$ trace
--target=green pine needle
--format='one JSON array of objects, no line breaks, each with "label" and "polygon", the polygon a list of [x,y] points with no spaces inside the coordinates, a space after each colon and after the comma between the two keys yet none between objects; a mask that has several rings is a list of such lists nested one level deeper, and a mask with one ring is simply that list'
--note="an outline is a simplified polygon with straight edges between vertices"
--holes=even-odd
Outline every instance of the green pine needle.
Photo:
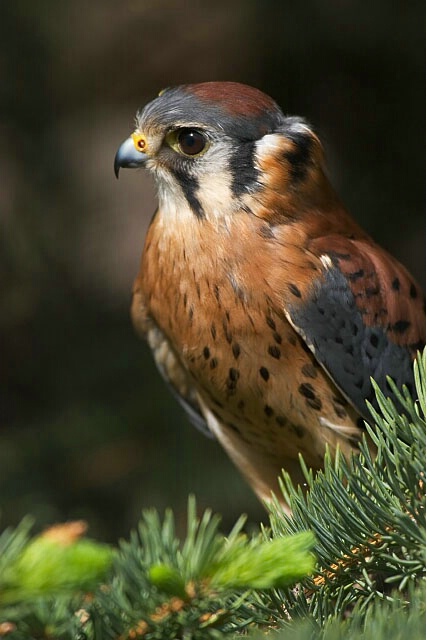
[{"label": "green pine needle", "polygon": [[214,570],[211,576],[212,586],[236,589],[269,589],[287,586],[306,576],[314,571],[315,558],[311,551],[314,546],[315,540],[311,531],[295,535],[263,542],[257,538],[249,542],[245,539],[243,545],[237,549],[229,548]]}]

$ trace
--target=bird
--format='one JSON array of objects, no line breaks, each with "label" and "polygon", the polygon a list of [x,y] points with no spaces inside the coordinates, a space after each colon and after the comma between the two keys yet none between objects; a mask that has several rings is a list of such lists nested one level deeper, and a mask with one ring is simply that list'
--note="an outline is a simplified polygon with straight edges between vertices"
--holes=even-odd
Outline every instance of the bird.
[{"label": "bird", "polygon": [[146,235],[139,273],[133,288],[131,315],[136,331],[147,340],[161,374],[195,426],[218,440],[260,500],[268,502],[279,493],[278,478],[284,468],[296,484],[306,484],[299,457],[315,472],[323,467],[327,448],[334,455],[338,448],[347,459],[356,453],[370,417],[366,401],[376,404],[371,379],[389,396],[388,376],[415,396],[413,360],[425,344],[425,300],[421,289],[407,269],[371,238],[347,212],[328,178],[323,148],[315,129],[302,117],[285,115],[276,102],[260,90],[237,82],[212,81],[166,88],[137,113],[134,132],[120,145],[113,162],[116,178],[122,168],[144,168],[154,176],[159,203]]}]

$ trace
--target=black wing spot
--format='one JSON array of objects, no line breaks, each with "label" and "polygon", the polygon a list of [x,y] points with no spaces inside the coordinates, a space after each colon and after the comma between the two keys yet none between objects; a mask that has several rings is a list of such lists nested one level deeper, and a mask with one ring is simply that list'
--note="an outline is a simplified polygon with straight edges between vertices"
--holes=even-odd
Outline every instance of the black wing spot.
[{"label": "black wing spot", "polygon": [[413,351],[423,351],[425,344],[425,342],[421,340],[417,341],[419,342],[412,343],[409,345],[409,349]]},{"label": "black wing spot", "polygon": [[210,355],[210,351],[208,346],[205,346],[203,350],[203,355],[206,360],[209,359]]},{"label": "black wing spot", "polygon": [[234,368],[230,368],[229,371],[229,375],[226,381],[226,385],[227,389],[231,392],[235,390],[236,388],[238,379],[240,375],[238,370]]},{"label": "black wing spot", "polygon": [[228,422],[226,423],[229,428],[230,428],[235,432],[239,434],[241,433],[239,429],[235,424],[231,422]]},{"label": "black wing spot", "polygon": [[361,390],[363,388],[364,384],[363,376],[355,379],[354,384],[357,388]]},{"label": "black wing spot", "polygon": [[266,322],[269,327],[274,331],[276,330],[276,325],[274,320],[270,316],[266,316]]},{"label": "black wing spot", "polygon": [[316,410],[321,410],[322,406],[322,404],[321,400],[317,397],[316,397],[312,399],[308,398],[306,400],[307,405]]},{"label": "black wing spot", "polygon": [[397,333],[404,333],[409,327],[411,323],[409,321],[405,320],[399,320],[391,326],[391,329]]},{"label": "black wing spot", "polygon": [[270,376],[268,369],[266,367],[262,366],[259,370],[259,372],[262,378],[267,382]]},{"label": "black wing spot", "polygon": [[394,277],[396,278],[392,281],[392,289],[396,291],[399,291],[400,289],[400,281],[398,277]]},{"label": "black wing spot", "polygon": [[235,342],[232,346],[232,350],[233,354],[236,359],[239,357],[241,351],[240,348],[239,344]]},{"label": "black wing spot", "polygon": [[345,409],[341,406],[338,404],[333,403],[333,407],[336,414],[340,419],[344,419],[347,417],[347,413]]},{"label": "black wing spot", "polygon": [[379,338],[377,334],[372,333],[369,339],[369,340],[371,344],[374,348],[377,348],[379,343]]},{"label": "black wing spot", "polygon": [[302,383],[299,387],[299,393],[304,396],[304,397],[309,399],[313,399],[316,397],[314,391],[314,389],[312,385],[308,383]]},{"label": "black wing spot", "polygon": [[297,297],[300,298],[302,297],[301,291],[299,289],[295,284],[291,283],[287,285],[289,289],[292,294]]},{"label": "black wing spot", "polygon": [[365,272],[364,271],[363,269],[358,270],[358,271],[348,274],[347,277],[350,281],[355,281],[363,277]]},{"label": "black wing spot", "polygon": [[372,286],[374,287],[369,287],[365,289],[365,292],[367,298],[372,297],[379,294],[380,290],[379,286]]},{"label": "black wing spot", "polygon": [[211,359],[210,363],[210,367],[211,369],[215,369],[217,367],[218,363],[218,359],[214,357],[214,358]]},{"label": "black wing spot", "polygon": [[298,425],[293,425],[293,427],[292,427],[298,438],[302,439],[304,437],[305,433],[305,429],[302,427]]},{"label": "black wing spot", "polygon": [[276,359],[280,359],[281,355],[281,351],[280,350],[277,346],[273,345],[270,345],[268,348],[268,352],[272,357]]},{"label": "black wing spot", "polygon": [[265,405],[264,408],[264,413],[269,417],[273,416],[274,412],[273,408],[271,406],[267,405]]},{"label": "black wing spot", "polygon": [[280,344],[282,343],[282,339],[281,335],[277,332],[275,332],[277,331],[273,332],[273,337],[276,343]]},{"label": "black wing spot", "polygon": [[233,339],[232,336],[232,334],[228,326],[226,319],[224,319],[223,322],[223,326],[224,334],[228,343],[231,344]]},{"label": "black wing spot", "polygon": [[301,371],[303,375],[310,378],[315,379],[318,375],[315,367],[311,364],[306,364],[302,367]]},{"label": "black wing spot", "polygon": [[237,381],[240,376],[240,374],[238,370],[234,368],[230,368],[229,371],[229,379],[234,382],[238,382]]}]

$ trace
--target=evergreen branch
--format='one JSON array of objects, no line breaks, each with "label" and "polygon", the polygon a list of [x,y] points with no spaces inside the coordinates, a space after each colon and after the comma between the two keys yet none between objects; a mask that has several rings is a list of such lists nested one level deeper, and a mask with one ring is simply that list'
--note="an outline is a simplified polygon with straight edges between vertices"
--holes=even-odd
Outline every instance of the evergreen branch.
[{"label": "evergreen branch", "polygon": [[[389,380],[392,397],[385,397],[374,383],[378,409],[371,407],[372,423],[366,425],[367,435],[378,449],[374,458],[367,438],[361,443],[360,454],[347,461],[339,451],[335,457],[326,452],[324,471],[314,474],[300,459],[308,490],[293,486],[286,473],[280,481],[283,493],[293,508],[292,518],[284,514],[276,498],[270,508],[271,528],[249,538],[242,533],[245,517],[240,517],[227,538],[219,533],[220,517],[206,510],[198,519],[194,498],[189,499],[186,537],[182,544],[176,535],[173,514],[169,509],[162,520],[154,509],[145,512],[138,528],[116,553],[111,573],[112,549],[81,538],[84,528],[81,523],[58,526],[41,536],[30,539],[31,522],[27,519],[15,530],[8,529],[0,535],[0,636],[10,640],[222,640],[227,636],[239,636],[258,629],[272,637],[300,640],[398,640],[405,636],[424,638],[425,498],[425,353],[414,364],[418,402],[413,402],[407,389],[399,389]],[[313,547],[319,562],[313,575],[314,563]]]},{"label": "evergreen branch", "polygon": [[[310,529],[315,533],[317,540],[315,551],[319,559],[318,575],[303,581],[303,588],[293,592],[277,591],[270,602],[280,609],[285,601],[288,614],[293,618],[308,617],[322,626],[329,617],[336,615],[335,604],[339,603],[340,616],[357,605],[363,610],[373,601],[405,597],[408,590],[423,580],[425,565],[425,497],[424,493],[425,439],[424,399],[425,395],[425,354],[414,363],[418,401],[414,403],[406,389],[400,391],[390,382],[395,399],[386,398],[373,381],[379,410],[370,407],[374,424],[367,426],[367,432],[377,448],[377,456],[373,459],[368,441],[364,438],[359,455],[347,461],[339,453],[334,462],[328,453],[325,458],[325,468],[315,476],[306,469],[305,474],[309,487],[306,494],[292,484],[286,472],[281,485],[285,496],[290,502],[293,513],[292,518],[283,513],[277,500],[271,507],[271,523],[274,536],[294,534],[298,531]],[[398,587],[391,597],[391,586]]]},{"label": "evergreen branch", "polygon": [[314,570],[314,557],[310,551],[314,543],[313,536],[308,531],[292,537],[268,540],[259,536],[249,538],[241,532],[245,518],[240,518],[227,539],[219,531],[220,518],[207,510],[198,520],[194,498],[189,498],[187,536],[182,546],[176,538],[172,513],[167,511],[163,524],[154,512],[146,512],[139,526],[137,535],[132,535],[130,542],[122,543],[115,565],[115,578],[109,590],[100,593],[94,603],[91,614],[96,634],[108,638],[107,634],[114,630],[112,637],[129,638],[136,637],[170,639],[187,637],[196,639],[215,638],[240,630],[255,622],[261,625],[270,619],[270,613],[263,602],[252,594],[253,589],[269,589],[294,583]]}]

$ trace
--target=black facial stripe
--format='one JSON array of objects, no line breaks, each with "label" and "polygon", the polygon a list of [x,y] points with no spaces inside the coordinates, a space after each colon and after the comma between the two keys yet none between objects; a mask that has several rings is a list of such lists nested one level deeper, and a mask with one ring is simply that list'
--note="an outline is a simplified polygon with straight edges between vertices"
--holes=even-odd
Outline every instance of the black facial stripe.
[{"label": "black facial stripe", "polygon": [[246,142],[240,144],[238,148],[231,157],[229,165],[232,178],[232,182],[231,187],[233,195],[238,196],[248,192],[257,183],[258,171],[255,166],[254,158],[255,154],[255,142]]},{"label": "black facial stripe", "polygon": [[285,157],[291,166],[291,179],[295,182],[301,181],[305,178],[310,161],[310,157],[312,145],[312,139],[307,136],[301,135],[298,142],[295,141],[296,149],[292,151],[285,153]]},{"label": "black facial stripe", "polygon": [[187,172],[180,168],[175,167],[171,169],[173,174],[179,183],[188,202],[189,206],[197,218],[201,219],[205,218],[205,212],[196,194],[199,187],[199,183],[197,177],[189,176]]},{"label": "black facial stripe", "polygon": [[[294,182],[298,182],[304,179],[306,175],[308,166],[310,165],[312,148],[314,142],[307,124],[303,119],[296,117],[290,117],[285,120],[284,126],[282,126],[280,131],[290,140],[294,143],[295,147],[292,151],[285,152],[284,157],[290,163],[291,169],[291,178]],[[305,131],[303,127],[308,127]]]}]

